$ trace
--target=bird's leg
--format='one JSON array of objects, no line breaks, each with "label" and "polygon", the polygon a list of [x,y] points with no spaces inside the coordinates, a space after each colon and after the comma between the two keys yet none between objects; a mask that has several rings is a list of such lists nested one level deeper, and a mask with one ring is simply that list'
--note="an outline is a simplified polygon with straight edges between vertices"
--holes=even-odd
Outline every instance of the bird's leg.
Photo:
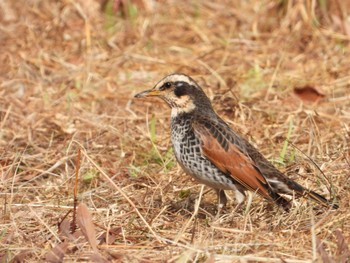
[{"label": "bird's leg", "polygon": [[236,211],[240,209],[242,206],[246,197],[245,192],[244,194],[244,190],[240,191],[241,190],[235,190],[234,193],[235,191],[235,195],[237,203],[237,204],[234,210]]},{"label": "bird's leg", "polygon": [[227,202],[227,198],[224,190],[220,189],[216,189],[216,191],[218,198],[218,208],[217,215],[219,215],[222,208],[226,206]]}]

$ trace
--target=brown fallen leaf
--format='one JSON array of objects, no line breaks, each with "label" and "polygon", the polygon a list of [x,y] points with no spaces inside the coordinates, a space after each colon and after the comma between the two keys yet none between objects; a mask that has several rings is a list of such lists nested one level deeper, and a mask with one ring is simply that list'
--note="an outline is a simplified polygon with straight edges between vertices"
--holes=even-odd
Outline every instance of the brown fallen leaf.
[{"label": "brown fallen leaf", "polygon": [[70,222],[68,218],[65,218],[64,220],[60,222],[58,227],[59,231],[59,233],[63,235],[65,237],[69,237],[70,234],[71,236],[70,229]]},{"label": "brown fallen leaf", "polygon": [[92,262],[99,263],[107,263],[111,261],[109,261],[103,257],[98,253],[94,252],[91,256],[90,254],[90,259]]},{"label": "brown fallen leaf", "polygon": [[63,259],[66,252],[68,248],[68,241],[65,240],[54,247],[49,251],[45,254],[45,262],[56,263],[64,262],[63,261]]},{"label": "brown fallen leaf", "polygon": [[213,254],[212,253],[206,261],[206,263],[215,263],[215,258]]},{"label": "brown fallen leaf", "polygon": [[28,250],[25,250],[21,252],[15,256],[9,261],[5,261],[8,259],[3,259],[5,260],[0,262],[18,263],[25,262],[26,262],[26,259],[33,253]]},{"label": "brown fallen leaf", "polygon": [[338,252],[339,256],[340,254],[339,262],[342,263],[350,262],[350,251],[347,243],[346,242],[341,230],[338,229],[334,231],[337,238]]},{"label": "brown fallen leaf", "polygon": [[325,97],[325,96],[317,87],[310,85],[306,85],[302,87],[295,87],[294,89],[294,93],[297,97],[303,101],[310,102],[316,102]]},{"label": "brown fallen leaf", "polygon": [[96,238],[95,229],[94,225],[92,221],[92,217],[87,207],[84,203],[80,203],[77,208],[77,223],[85,237],[91,246],[94,251],[94,252],[98,252],[97,246],[97,242]]},{"label": "brown fallen leaf", "polygon": [[332,263],[334,262],[328,254],[325,249],[321,240],[317,237],[316,236],[317,251],[320,255],[323,263]]},{"label": "brown fallen leaf", "polygon": [[122,228],[120,227],[114,227],[116,228],[111,228],[107,233],[107,231],[103,233],[103,234],[99,236],[98,240],[100,241],[100,245],[105,243],[109,245],[113,244],[118,237],[121,232],[122,232]]}]

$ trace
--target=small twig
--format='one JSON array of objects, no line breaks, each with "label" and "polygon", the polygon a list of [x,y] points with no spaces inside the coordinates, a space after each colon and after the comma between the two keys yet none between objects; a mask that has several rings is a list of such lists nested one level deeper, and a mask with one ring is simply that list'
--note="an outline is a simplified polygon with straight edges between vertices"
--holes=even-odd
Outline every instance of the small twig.
[{"label": "small twig", "polygon": [[227,84],[226,82],[217,71],[216,71],[206,63],[201,60],[197,60],[200,65],[201,65],[209,71],[213,76],[217,78],[217,79],[223,87],[227,88]]},{"label": "small twig", "polygon": [[315,261],[317,258],[317,243],[315,227],[315,220],[314,215],[312,211],[310,211],[311,229],[311,236],[312,248],[312,252],[313,260]]},{"label": "small twig", "polygon": [[32,213],[33,213],[40,223],[44,225],[47,230],[55,237],[57,241],[62,242],[62,241],[58,235],[57,235],[55,231],[53,231],[49,225],[35,212],[31,206],[27,206]]},{"label": "small twig", "polygon": [[276,81],[277,74],[280,68],[280,67],[285,55],[285,53],[282,53],[282,54],[278,62],[276,67],[275,68],[268,87],[265,95],[265,100],[268,100],[268,97],[274,84]]},{"label": "small twig", "polygon": [[196,231],[197,221],[198,217],[196,216],[194,220],[192,229],[191,234],[191,239],[190,243],[193,244]]},{"label": "small twig", "polygon": [[78,141],[73,141],[76,143],[83,149],[83,154],[88,160],[101,174],[116,190],[120,193],[131,206],[152,234],[157,240],[158,242],[163,243],[163,242],[160,237],[156,234],[152,228],[145,219],[137,208],[133,201],[127,196],[121,188],[114,183],[114,182],[99,165],[97,165],[95,161],[88,155],[83,147]]},{"label": "small twig", "polygon": [[78,186],[78,181],[80,168],[81,158],[81,152],[80,148],[78,148],[76,164],[75,178],[74,193],[73,213],[73,218],[71,224],[71,232],[73,233],[75,232],[77,228],[76,221],[76,216],[78,200],[77,198]]},{"label": "small twig", "polygon": [[189,225],[197,215],[199,210],[200,203],[202,198],[204,189],[204,185],[202,185],[201,188],[198,199],[196,201],[194,212],[193,212],[191,217],[187,222],[182,228],[177,236],[174,240],[175,243],[179,243],[178,242],[183,233],[185,232]]},{"label": "small twig", "polygon": [[330,194],[331,196],[332,194],[332,192],[331,187],[329,187],[331,184],[330,180],[328,178],[325,174],[312,158],[310,157],[306,154],[294,144],[291,141],[287,140],[288,142],[289,143],[296,149],[310,160],[313,164],[320,172],[323,176],[327,182],[329,186],[326,186]]},{"label": "small twig", "polygon": [[64,221],[69,214],[69,212],[70,214],[72,210],[68,210],[61,220],[57,223],[58,227],[59,230],[61,227],[62,222]]}]

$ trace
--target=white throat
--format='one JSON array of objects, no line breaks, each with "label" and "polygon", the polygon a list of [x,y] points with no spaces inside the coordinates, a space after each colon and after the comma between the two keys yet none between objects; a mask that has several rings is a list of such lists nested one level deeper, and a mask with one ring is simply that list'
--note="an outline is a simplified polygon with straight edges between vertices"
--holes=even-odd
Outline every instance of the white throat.
[{"label": "white throat", "polygon": [[193,102],[189,97],[190,96],[184,96],[182,97],[176,101],[176,105],[177,106],[173,107],[172,106],[171,117],[176,117],[178,114],[183,113],[187,113],[193,111],[195,108],[195,106]]}]

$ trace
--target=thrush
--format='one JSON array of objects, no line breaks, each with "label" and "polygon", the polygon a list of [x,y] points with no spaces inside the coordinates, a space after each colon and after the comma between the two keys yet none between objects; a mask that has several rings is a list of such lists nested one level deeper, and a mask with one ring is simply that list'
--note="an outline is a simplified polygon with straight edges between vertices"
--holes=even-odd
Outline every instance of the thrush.
[{"label": "thrush", "polygon": [[221,206],[225,206],[228,201],[224,190],[233,190],[238,204],[242,204],[245,198],[245,192],[249,190],[256,193],[269,201],[273,202],[287,210],[291,207],[290,201],[280,194],[299,197],[305,196],[324,206],[336,209],[338,206],[321,195],[302,186],[281,172],[271,163],[251,144],[244,138],[230,127],[225,121],[216,114],[209,99],[199,85],[190,77],[184,74],[171,74],[162,79],[153,89],[144,91],[135,95],[136,98],[149,97],[158,97],[164,100],[171,108],[171,141],[176,159],[185,172],[201,183],[215,189],[218,196],[218,201]]}]

